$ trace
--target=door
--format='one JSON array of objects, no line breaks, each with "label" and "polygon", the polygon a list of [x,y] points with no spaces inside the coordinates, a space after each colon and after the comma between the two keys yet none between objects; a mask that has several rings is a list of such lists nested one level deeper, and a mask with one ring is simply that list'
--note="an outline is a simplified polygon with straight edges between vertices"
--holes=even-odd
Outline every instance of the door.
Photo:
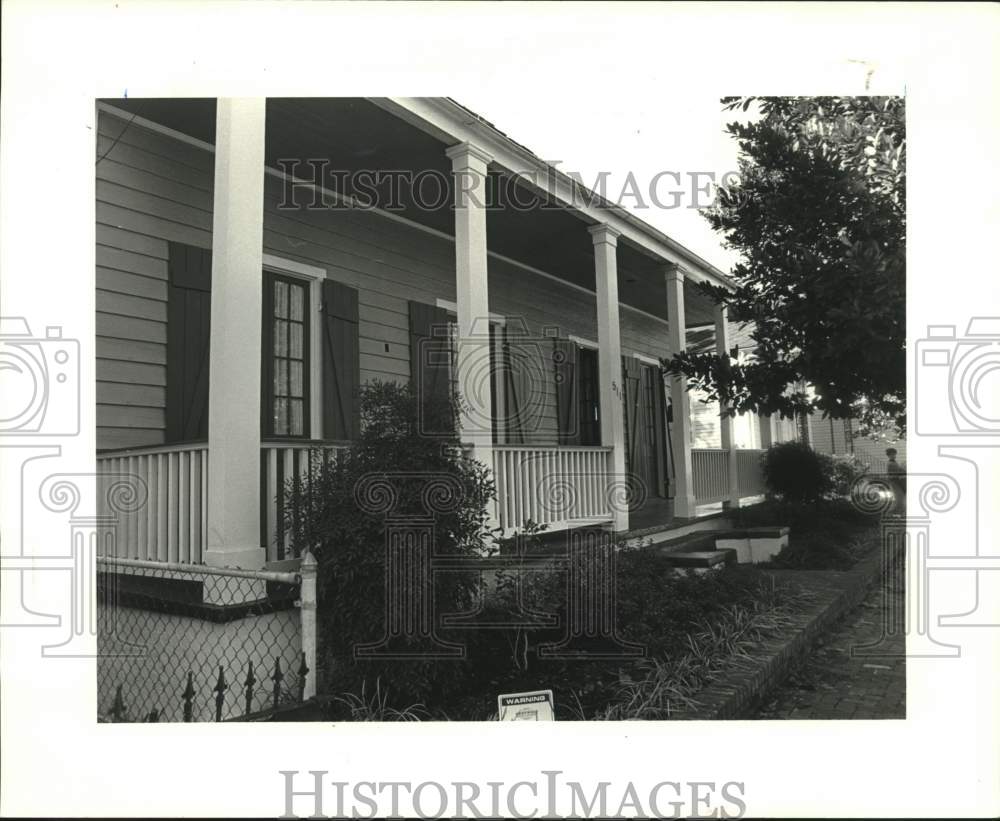
[{"label": "door", "polygon": [[623,374],[624,384],[626,458],[627,470],[637,486],[632,495],[633,503],[639,503],[643,498],[666,497],[667,453],[663,383],[658,366],[642,363],[633,357],[623,357]]}]

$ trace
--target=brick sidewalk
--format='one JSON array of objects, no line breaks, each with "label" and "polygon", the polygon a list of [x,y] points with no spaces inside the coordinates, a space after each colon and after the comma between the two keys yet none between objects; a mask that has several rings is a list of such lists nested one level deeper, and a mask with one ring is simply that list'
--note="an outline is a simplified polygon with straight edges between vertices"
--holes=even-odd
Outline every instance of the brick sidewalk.
[{"label": "brick sidewalk", "polygon": [[892,584],[886,592],[877,584],[861,604],[821,638],[809,656],[766,700],[751,718],[762,719],[905,719],[905,660],[902,656],[906,635],[900,634],[886,639],[879,649],[883,653],[899,653],[899,657],[851,656],[851,648],[876,642],[883,635],[883,609],[888,603],[902,607],[902,592],[898,584]]}]

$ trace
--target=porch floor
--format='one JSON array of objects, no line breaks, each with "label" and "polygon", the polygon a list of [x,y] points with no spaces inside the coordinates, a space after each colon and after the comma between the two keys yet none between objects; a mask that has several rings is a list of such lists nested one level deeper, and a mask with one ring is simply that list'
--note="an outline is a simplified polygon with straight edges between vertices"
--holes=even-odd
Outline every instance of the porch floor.
[{"label": "porch floor", "polygon": [[674,519],[672,499],[652,496],[644,500],[643,506],[629,510],[629,532],[645,530],[650,528],[670,526]]}]

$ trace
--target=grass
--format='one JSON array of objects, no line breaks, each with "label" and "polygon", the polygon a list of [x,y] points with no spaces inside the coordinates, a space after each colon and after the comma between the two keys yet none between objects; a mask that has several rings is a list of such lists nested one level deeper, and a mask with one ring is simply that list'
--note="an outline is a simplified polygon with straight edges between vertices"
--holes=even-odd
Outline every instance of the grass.
[{"label": "grass", "polygon": [[334,708],[336,712],[346,712],[345,720],[368,722],[422,721],[430,717],[423,704],[417,703],[398,709],[390,705],[389,690],[381,688],[381,680],[377,678],[374,690],[370,696],[366,695],[366,682],[362,682],[360,693],[344,693],[331,699],[340,709]]}]

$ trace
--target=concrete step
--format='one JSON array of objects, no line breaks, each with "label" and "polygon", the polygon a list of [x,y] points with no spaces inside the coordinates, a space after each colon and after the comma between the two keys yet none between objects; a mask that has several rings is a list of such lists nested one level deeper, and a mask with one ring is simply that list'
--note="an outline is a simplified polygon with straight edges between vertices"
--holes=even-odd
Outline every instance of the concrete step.
[{"label": "concrete step", "polygon": [[680,551],[699,551],[715,549],[716,531],[700,531],[653,545],[653,549],[663,553],[671,554]]},{"label": "concrete step", "polygon": [[691,570],[698,572],[707,572],[720,570],[726,565],[735,562],[736,557],[735,551],[729,550],[680,550],[671,552],[667,555],[676,572],[684,572]]}]

